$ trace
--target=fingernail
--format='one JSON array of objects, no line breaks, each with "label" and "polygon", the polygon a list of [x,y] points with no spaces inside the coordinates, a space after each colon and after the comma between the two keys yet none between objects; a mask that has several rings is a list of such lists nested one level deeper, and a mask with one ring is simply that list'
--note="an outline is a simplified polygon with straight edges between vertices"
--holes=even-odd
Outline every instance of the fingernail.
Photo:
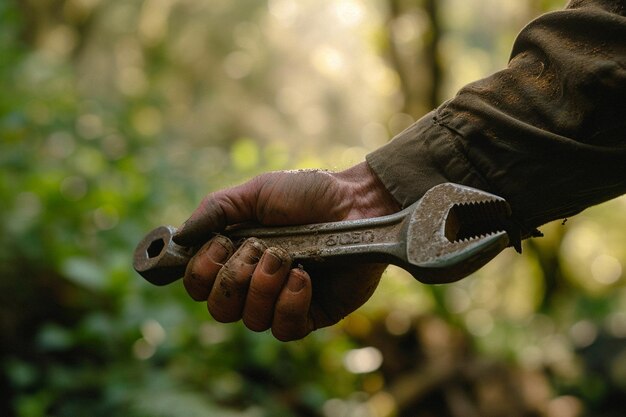
[{"label": "fingernail", "polygon": [[297,293],[301,291],[306,286],[306,282],[304,278],[300,274],[292,272],[288,280],[287,285],[288,290],[293,293]]},{"label": "fingernail", "polygon": [[263,253],[266,248],[264,244],[260,241],[252,238],[245,241],[240,250],[240,256],[242,261],[250,265],[254,265],[258,263]]},{"label": "fingernail", "polygon": [[262,268],[263,272],[269,275],[276,273],[279,270],[283,263],[283,260],[269,250],[264,253],[262,260]]},{"label": "fingernail", "polygon": [[230,256],[231,252],[229,248],[225,244],[219,236],[216,236],[207,251],[208,256],[213,262],[217,263],[221,263],[225,262],[228,257]]}]

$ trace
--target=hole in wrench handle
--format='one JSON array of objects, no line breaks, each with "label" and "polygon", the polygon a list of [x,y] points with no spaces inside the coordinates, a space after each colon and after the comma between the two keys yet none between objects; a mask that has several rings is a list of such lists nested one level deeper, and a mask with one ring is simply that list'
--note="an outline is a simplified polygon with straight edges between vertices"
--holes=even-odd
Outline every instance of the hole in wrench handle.
[{"label": "hole in wrench handle", "polygon": [[133,262],[134,269],[143,277],[154,285],[166,285],[178,279],[183,276],[187,265],[189,261],[195,252],[194,248],[189,248],[178,245],[172,239],[172,238],[177,229],[171,226],[160,226],[148,233],[140,242],[137,246],[134,253]]}]

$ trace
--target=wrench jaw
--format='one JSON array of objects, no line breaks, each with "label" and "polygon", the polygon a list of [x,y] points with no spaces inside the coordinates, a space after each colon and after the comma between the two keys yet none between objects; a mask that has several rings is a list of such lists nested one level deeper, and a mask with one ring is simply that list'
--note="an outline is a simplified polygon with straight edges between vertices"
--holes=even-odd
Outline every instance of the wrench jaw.
[{"label": "wrench jaw", "polygon": [[134,269],[143,277],[152,284],[160,286],[168,284],[182,277],[185,272],[186,266],[195,251],[191,248],[187,248],[174,243],[172,238],[177,229],[171,226],[161,226],[154,229],[145,236],[137,246],[134,253],[133,262]]},{"label": "wrench jaw", "polygon": [[499,232],[476,240],[466,245],[463,249],[442,254],[432,260],[427,260],[416,265],[407,265],[405,267],[416,279],[425,284],[442,284],[454,282],[466,277],[477,271],[490,261],[509,245],[509,239],[506,232]]},{"label": "wrench jaw", "polygon": [[425,194],[408,223],[406,257],[408,264],[403,266],[421,282],[429,284],[454,282],[471,274],[486,264],[510,244],[510,240],[506,231],[511,213],[510,207],[504,199],[489,193],[456,184],[446,183],[432,188]]}]

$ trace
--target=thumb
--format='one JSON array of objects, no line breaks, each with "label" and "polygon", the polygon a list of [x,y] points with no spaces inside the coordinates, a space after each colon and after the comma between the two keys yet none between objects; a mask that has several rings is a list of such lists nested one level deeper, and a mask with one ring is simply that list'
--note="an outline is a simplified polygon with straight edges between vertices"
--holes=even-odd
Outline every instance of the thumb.
[{"label": "thumb", "polygon": [[191,246],[203,243],[209,240],[214,233],[222,231],[229,225],[256,220],[256,213],[257,187],[255,181],[250,181],[242,185],[223,190],[207,195],[196,209],[177,231],[173,237],[175,243],[185,246]]}]

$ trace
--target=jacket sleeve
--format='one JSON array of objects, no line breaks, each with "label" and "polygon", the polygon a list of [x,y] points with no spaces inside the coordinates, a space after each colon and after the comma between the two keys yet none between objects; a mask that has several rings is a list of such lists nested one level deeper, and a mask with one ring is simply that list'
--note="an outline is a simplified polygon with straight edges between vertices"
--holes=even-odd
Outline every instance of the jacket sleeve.
[{"label": "jacket sleeve", "polygon": [[626,193],[626,0],[579,0],[570,2],[564,10],[546,14],[533,21],[518,34],[507,68],[461,89],[455,97],[422,118],[383,147],[368,155],[367,161],[403,208],[418,199],[431,187],[439,183],[450,181],[486,190],[506,198],[512,206],[515,218],[524,234],[549,221],[573,215],[588,207]]}]

